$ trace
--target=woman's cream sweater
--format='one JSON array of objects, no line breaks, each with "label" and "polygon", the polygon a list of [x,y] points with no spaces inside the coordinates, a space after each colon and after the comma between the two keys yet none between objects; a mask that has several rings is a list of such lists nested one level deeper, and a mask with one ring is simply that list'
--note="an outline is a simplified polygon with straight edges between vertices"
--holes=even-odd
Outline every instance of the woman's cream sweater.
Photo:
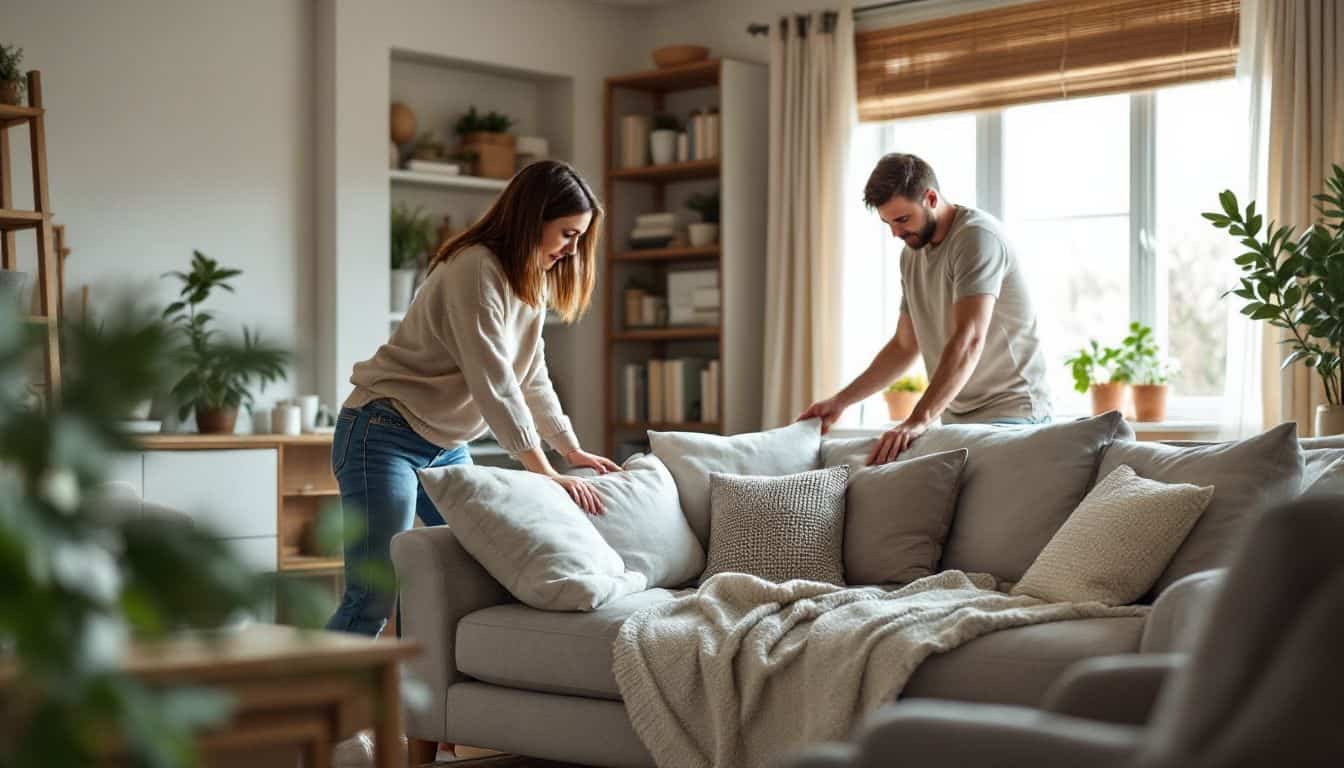
[{"label": "woman's cream sweater", "polygon": [[545,363],[542,333],[546,307],[529,307],[514,294],[495,255],[483,246],[472,246],[431,270],[400,325],[370,359],[356,364],[350,380],[356,387],[344,405],[355,408],[381,398],[388,398],[421,437],[443,448],[452,448],[481,437],[489,429],[504,449],[514,455],[539,445],[540,437],[563,454],[580,446],[554,392]]}]

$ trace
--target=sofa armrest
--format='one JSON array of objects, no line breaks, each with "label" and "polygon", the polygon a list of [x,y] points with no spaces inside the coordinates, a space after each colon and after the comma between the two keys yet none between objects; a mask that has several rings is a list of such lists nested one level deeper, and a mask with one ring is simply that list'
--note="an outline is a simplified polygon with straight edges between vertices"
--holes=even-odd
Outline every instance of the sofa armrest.
[{"label": "sofa armrest", "polygon": [[406,711],[406,729],[410,739],[441,740],[446,732],[447,714],[446,693],[450,685],[468,679],[455,666],[456,625],[466,615],[488,607],[512,601],[512,597],[460,544],[448,526],[412,528],[393,537],[391,544],[391,555],[398,582],[400,599],[399,616],[402,636],[419,642],[423,652],[407,664],[413,678],[430,687],[432,697],[429,706]]},{"label": "sofa armrest", "polygon": [[1041,707],[1045,711],[1067,716],[1119,724],[1142,725],[1147,724],[1160,690],[1171,674],[1182,666],[1187,658],[1185,654],[1124,654],[1086,659],[1069,666],[1044,695]]},{"label": "sofa armrest", "polygon": [[1212,569],[1191,574],[1176,581],[1158,595],[1144,628],[1139,653],[1178,653],[1192,651],[1200,628],[1215,599],[1226,573],[1226,569]]},{"label": "sofa armrest", "polygon": [[810,749],[783,763],[790,768],[828,768],[843,765],[859,768],[888,768],[894,765],[916,765],[932,768],[943,766],[1032,766],[1036,768],[1075,768],[1080,765],[1096,768],[1125,765],[1136,754],[1142,729],[1080,720],[1021,707],[915,699],[884,707],[868,718],[861,731],[856,749]]}]

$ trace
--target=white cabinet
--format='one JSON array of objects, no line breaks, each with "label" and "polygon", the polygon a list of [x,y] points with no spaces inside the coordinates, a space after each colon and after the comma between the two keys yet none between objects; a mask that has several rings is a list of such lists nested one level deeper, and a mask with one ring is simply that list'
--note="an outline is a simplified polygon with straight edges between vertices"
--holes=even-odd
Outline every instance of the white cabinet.
[{"label": "white cabinet", "polygon": [[184,511],[203,526],[228,539],[269,537],[272,543],[271,567],[274,568],[274,540],[277,534],[277,449],[177,451],[148,451],[143,454],[143,496],[145,501]]}]

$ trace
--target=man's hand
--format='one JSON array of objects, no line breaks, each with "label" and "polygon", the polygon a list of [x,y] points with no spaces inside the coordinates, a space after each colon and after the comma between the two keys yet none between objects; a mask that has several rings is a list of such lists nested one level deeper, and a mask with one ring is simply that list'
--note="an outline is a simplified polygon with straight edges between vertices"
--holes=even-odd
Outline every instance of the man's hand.
[{"label": "man's hand", "polygon": [[821,419],[822,434],[826,433],[830,427],[843,413],[847,406],[837,398],[833,397],[815,402],[810,406],[798,417],[796,421],[802,421],[813,418]]},{"label": "man's hand", "polygon": [[907,420],[884,433],[868,460],[868,465],[878,465],[887,463],[895,460],[899,454],[911,446],[915,440],[927,430],[928,426],[927,422],[913,420]]}]

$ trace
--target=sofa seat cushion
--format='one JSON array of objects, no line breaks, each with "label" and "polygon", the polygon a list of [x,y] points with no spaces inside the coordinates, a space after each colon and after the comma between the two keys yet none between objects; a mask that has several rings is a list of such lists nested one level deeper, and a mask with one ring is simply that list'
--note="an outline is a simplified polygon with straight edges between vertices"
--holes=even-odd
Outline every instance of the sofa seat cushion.
[{"label": "sofa seat cushion", "polygon": [[951,651],[929,657],[916,670],[902,693],[902,698],[934,698],[1037,707],[1049,687],[1067,667],[1079,660],[1096,656],[1139,652],[1146,617],[1136,616],[1062,621],[1002,630],[978,638]]},{"label": "sofa seat cushion", "polygon": [[627,617],[636,611],[674,598],[679,592],[661,589],[651,589],[618,598],[590,612],[560,612],[540,610],[516,603],[491,607],[467,615],[458,623],[456,643],[456,665],[460,671],[481,681],[503,686],[544,692],[620,700],[620,695],[612,669],[612,645],[621,625]]}]

